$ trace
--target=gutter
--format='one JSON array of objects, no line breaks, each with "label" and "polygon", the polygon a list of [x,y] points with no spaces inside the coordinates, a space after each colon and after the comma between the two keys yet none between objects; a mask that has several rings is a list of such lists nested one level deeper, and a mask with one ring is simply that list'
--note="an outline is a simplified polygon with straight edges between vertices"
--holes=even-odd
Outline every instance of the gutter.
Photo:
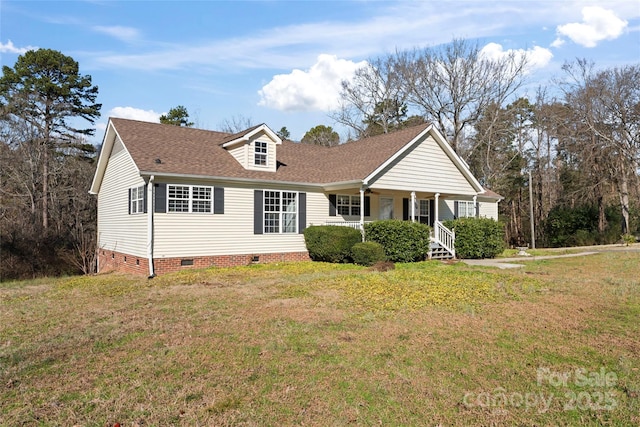
[{"label": "gutter", "polygon": [[147,198],[148,226],[148,234],[147,251],[149,270],[149,277],[150,279],[155,277],[154,267],[153,262],[153,253],[154,231],[154,206],[153,199],[154,193],[153,189],[154,181],[154,175],[150,175],[147,187]]},{"label": "gutter", "polygon": [[255,187],[256,184],[262,185],[265,188],[275,185],[294,187],[299,188],[301,187],[309,189],[325,191],[331,191],[336,189],[349,188],[353,186],[359,186],[364,182],[358,179],[349,181],[344,181],[325,183],[311,183],[288,181],[284,181],[260,179],[202,175],[174,173],[166,173],[150,171],[140,171],[141,177],[150,177],[152,180],[156,174],[162,178],[174,178],[204,181],[216,181],[225,184],[244,184],[250,187]]}]

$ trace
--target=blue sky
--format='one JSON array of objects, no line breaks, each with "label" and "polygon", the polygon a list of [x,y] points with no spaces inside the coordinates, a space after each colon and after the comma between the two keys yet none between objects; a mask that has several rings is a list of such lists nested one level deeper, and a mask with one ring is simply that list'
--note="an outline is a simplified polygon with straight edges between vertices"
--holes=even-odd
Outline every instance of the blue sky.
[{"label": "blue sky", "polygon": [[19,55],[29,49],[46,48],[58,50],[79,62],[82,74],[90,74],[99,89],[99,102],[103,103],[102,116],[97,123],[97,140],[101,139],[108,117],[115,116],[153,121],[174,106],[184,105],[199,128],[220,129],[224,122],[239,118],[250,119],[253,124],[266,123],[275,131],[286,125],[293,139],[299,140],[313,125],[324,124],[344,132],[327,114],[336,104],[340,80],[349,78],[362,61],[400,49],[438,45],[459,37],[477,41],[487,54],[498,55],[514,50],[530,55],[529,88],[548,81],[551,76],[558,75],[562,64],[577,57],[591,59],[601,68],[640,62],[640,4],[637,0],[579,1],[570,0],[540,1],[339,1],[14,1],[0,0],[0,52],[2,65],[13,66]]}]

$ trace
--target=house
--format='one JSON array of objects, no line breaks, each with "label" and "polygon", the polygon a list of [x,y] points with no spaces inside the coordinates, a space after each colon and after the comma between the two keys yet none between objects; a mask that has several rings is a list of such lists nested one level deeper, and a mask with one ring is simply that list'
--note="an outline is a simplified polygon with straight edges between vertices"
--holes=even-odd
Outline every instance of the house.
[{"label": "house", "polygon": [[424,222],[434,227],[434,243],[444,254],[455,255],[454,234],[439,222],[459,216],[482,216],[497,218],[497,206],[500,196],[484,189],[438,131],[431,125],[425,124],[331,148],[282,140],[265,124],[234,134],[114,118],[108,123],[90,192],[98,196],[98,271],[118,270],[151,275],[195,267],[244,265],[249,263],[309,259],[302,232],[309,225],[339,224],[361,229],[366,221],[390,218]]}]

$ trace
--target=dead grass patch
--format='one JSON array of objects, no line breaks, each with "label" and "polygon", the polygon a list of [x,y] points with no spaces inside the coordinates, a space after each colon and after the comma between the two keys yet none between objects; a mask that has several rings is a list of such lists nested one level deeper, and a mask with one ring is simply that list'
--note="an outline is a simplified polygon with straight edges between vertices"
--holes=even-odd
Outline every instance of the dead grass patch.
[{"label": "dead grass patch", "polygon": [[[119,275],[0,284],[0,327],[0,424],[7,425],[191,425],[334,425],[353,424],[432,425],[638,425],[640,383],[640,305],[638,253],[617,252],[582,258],[529,262],[523,271],[500,271],[437,263],[398,266],[394,271],[378,272],[355,266],[312,263],[252,266],[232,269],[191,270],[150,280]],[[615,373],[618,381],[611,387],[539,383],[536,372],[542,368],[558,374],[605,371]],[[553,397],[549,407],[500,401],[502,394],[511,398],[528,393]],[[597,404],[598,393],[611,393],[618,406],[612,410],[585,407],[586,398]],[[583,397],[576,409],[567,408],[571,392]],[[477,396],[495,398],[486,402]]]}]

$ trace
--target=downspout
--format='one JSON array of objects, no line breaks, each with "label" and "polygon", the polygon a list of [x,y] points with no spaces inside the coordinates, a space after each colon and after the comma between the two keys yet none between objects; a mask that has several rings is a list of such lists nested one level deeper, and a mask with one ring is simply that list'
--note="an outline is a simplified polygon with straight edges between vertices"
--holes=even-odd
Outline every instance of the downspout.
[{"label": "downspout", "polygon": [[149,278],[155,277],[154,267],[153,262],[153,254],[154,232],[154,205],[153,201],[154,191],[153,192],[154,184],[154,175],[151,175],[149,179],[147,191],[147,201],[148,223],[148,234],[147,251],[149,270]]},{"label": "downspout", "polygon": [[362,237],[362,241],[365,242],[364,223],[364,209],[365,201],[364,203],[365,197],[365,191],[364,187],[360,187],[360,229]]}]

